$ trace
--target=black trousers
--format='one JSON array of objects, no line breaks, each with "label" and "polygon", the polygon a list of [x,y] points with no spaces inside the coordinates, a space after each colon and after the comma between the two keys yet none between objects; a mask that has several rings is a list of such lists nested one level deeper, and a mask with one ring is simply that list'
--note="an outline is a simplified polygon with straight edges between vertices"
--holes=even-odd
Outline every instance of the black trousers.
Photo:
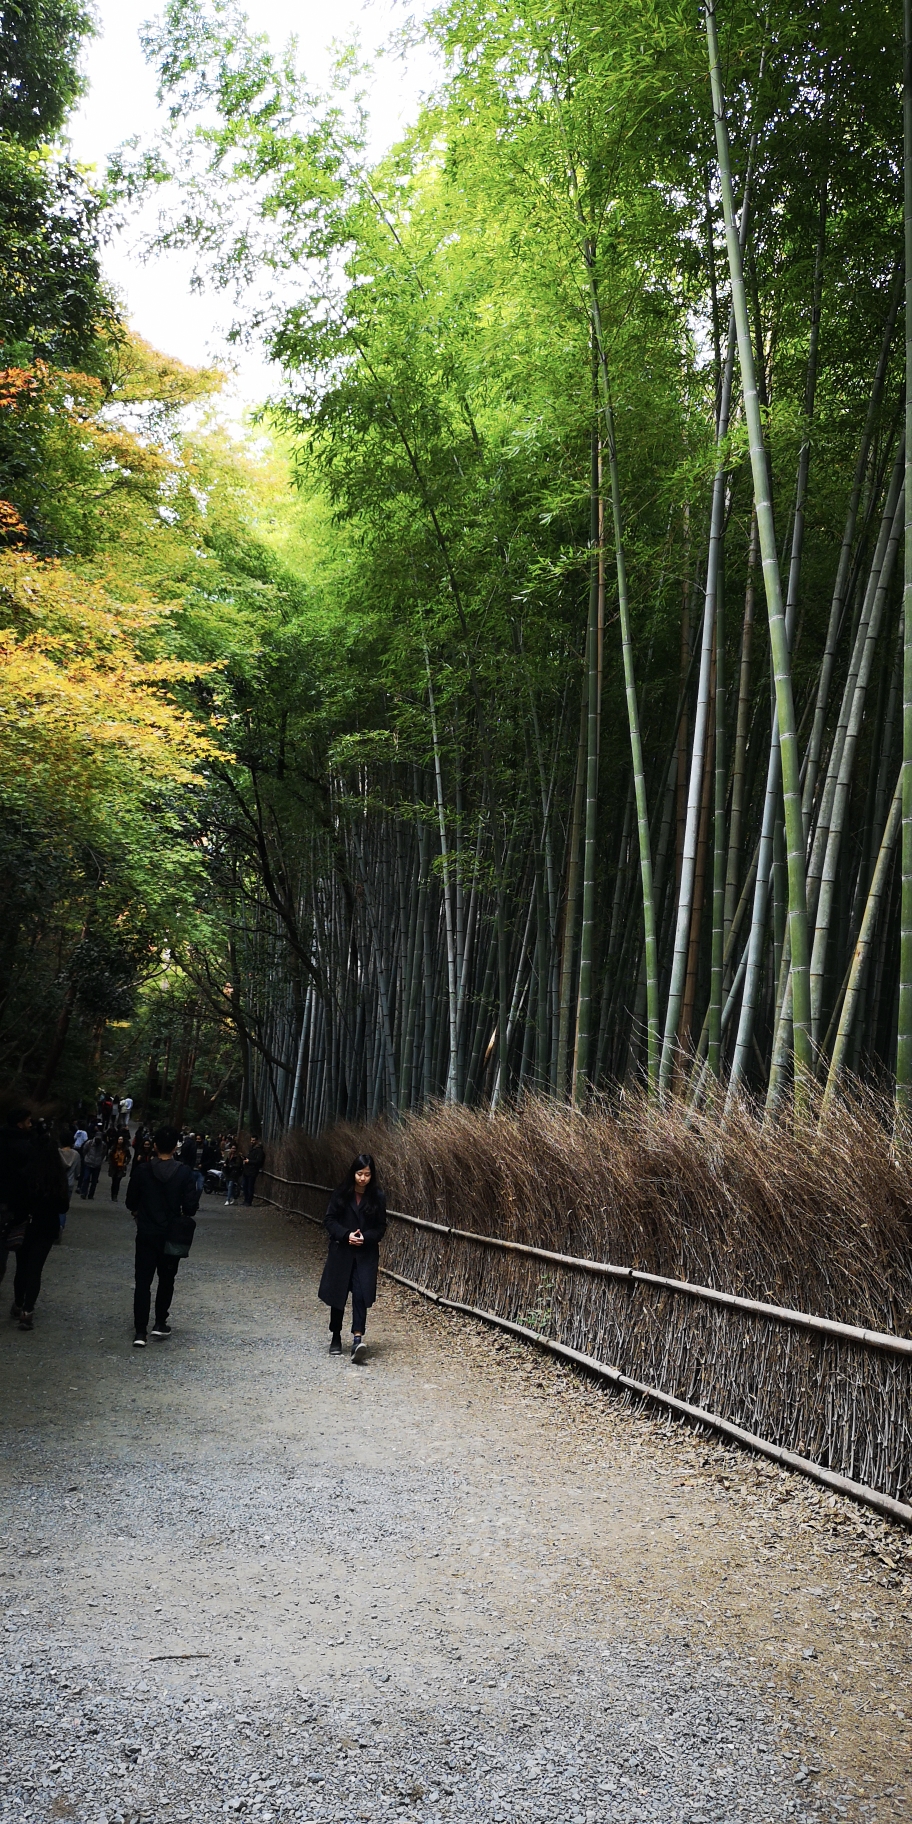
[{"label": "black trousers", "polygon": [[134,1321],[136,1334],[146,1334],[150,1311],[152,1281],[157,1272],[158,1278],[155,1301],[155,1319],[157,1324],[166,1322],[170,1309],[180,1257],[164,1254],[164,1244],[137,1235],[136,1242],[135,1267]]},{"label": "black trousers", "polygon": [[23,1246],[17,1251],[17,1264],[14,1282],[14,1302],[21,1309],[29,1312],[33,1310],[40,1291],[43,1268],[59,1231],[59,1218],[56,1228],[48,1224],[36,1225],[34,1221],[29,1224]]},{"label": "black trousers", "polygon": [[256,1181],[258,1174],[257,1172],[249,1173],[245,1172],[243,1175],[243,1200],[245,1205],[249,1207],[253,1205]]},{"label": "black trousers", "polygon": [[[360,1276],[361,1263],[357,1257],[353,1260],[349,1287],[352,1305],[352,1334],[363,1335],[366,1329],[367,1313],[367,1304]],[[341,1308],[333,1306],[330,1309],[330,1328],[333,1334],[340,1333],[343,1325],[345,1305]]]}]

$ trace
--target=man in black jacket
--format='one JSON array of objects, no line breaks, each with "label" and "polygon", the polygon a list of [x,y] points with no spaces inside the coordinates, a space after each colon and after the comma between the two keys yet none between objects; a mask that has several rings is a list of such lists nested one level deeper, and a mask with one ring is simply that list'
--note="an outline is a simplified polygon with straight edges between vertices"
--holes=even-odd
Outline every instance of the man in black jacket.
[{"label": "man in black jacket", "polygon": [[177,1130],[164,1126],[154,1135],[155,1158],[147,1164],[140,1164],[131,1176],[126,1201],[136,1220],[135,1292],[134,1299],[134,1347],[146,1347],[152,1280],[157,1275],[153,1338],[164,1339],[172,1333],[168,1319],[178,1265],[183,1252],[188,1251],[200,1198],[195,1171],[174,1157],[179,1137]]},{"label": "man in black jacket", "polygon": [[249,1207],[253,1204],[256,1180],[265,1163],[265,1150],[258,1135],[252,1133],[250,1148],[243,1162],[243,1200],[245,1205]]}]

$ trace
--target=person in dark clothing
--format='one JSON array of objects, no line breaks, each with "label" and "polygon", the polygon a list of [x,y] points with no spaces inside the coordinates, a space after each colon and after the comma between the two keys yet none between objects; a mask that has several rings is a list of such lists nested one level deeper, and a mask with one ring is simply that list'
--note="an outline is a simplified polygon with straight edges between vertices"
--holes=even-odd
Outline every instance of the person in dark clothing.
[{"label": "person in dark clothing", "polygon": [[[144,1137],[135,1149],[129,1182],[131,1183],[140,1165],[150,1164],[155,1155],[154,1145],[150,1137]],[[127,1207],[131,1207],[129,1200],[129,1187],[128,1185]]]},{"label": "person in dark clothing", "polygon": [[18,1252],[12,1315],[18,1317],[20,1330],[32,1330],[35,1304],[40,1291],[43,1268],[53,1245],[60,1233],[61,1218],[69,1208],[69,1186],[67,1172],[53,1137],[44,1131],[34,1135],[24,1173],[24,1187],[29,1216],[24,1243]]},{"label": "person in dark clothing", "polygon": [[[25,1173],[31,1151],[32,1137],[32,1115],[27,1109],[20,1107],[10,1110],[0,1141],[0,1281],[4,1276],[10,1249],[9,1237],[20,1229],[28,1214],[28,1200],[25,1181]],[[19,1316],[15,1304],[11,1315]]]},{"label": "person in dark clothing", "polygon": [[130,1159],[129,1142],[121,1135],[117,1135],[111,1146],[108,1159],[108,1167],[111,1183],[111,1200],[117,1202],[119,1188],[128,1167]]},{"label": "person in dark clothing", "polygon": [[249,1207],[253,1204],[256,1180],[265,1163],[265,1150],[258,1135],[252,1134],[250,1147],[243,1161],[243,1200],[245,1205]]},{"label": "person in dark clothing", "polygon": [[81,1198],[93,1200],[99,1176],[108,1148],[103,1134],[99,1129],[89,1138],[82,1150],[82,1170],[79,1189]]},{"label": "person in dark clothing", "polygon": [[179,1259],[188,1251],[200,1198],[194,1170],[173,1156],[180,1136],[174,1128],[162,1127],[154,1137],[155,1155],[149,1163],[138,1162],[129,1182],[126,1201],[136,1220],[134,1319],[134,1347],[146,1347],[152,1280],[157,1275],[153,1337],[162,1340],[172,1333],[168,1320]]},{"label": "person in dark clothing", "polygon": [[0,1143],[0,1197],[9,1209],[22,1213],[26,1209],[25,1170],[30,1156],[33,1136],[31,1112],[23,1108],[15,1108],[9,1114]]},{"label": "person in dark clothing", "polygon": [[239,1147],[233,1139],[229,1144],[225,1166],[226,1207],[236,1202],[238,1190],[243,1174],[243,1157]]},{"label": "person in dark clothing", "polygon": [[200,1158],[202,1150],[202,1137],[191,1131],[186,1136],[181,1144],[180,1157],[182,1162],[189,1165],[194,1172],[199,1193],[202,1194],[204,1183],[204,1173],[201,1167]]},{"label": "person in dark clothing", "polygon": [[220,1163],[220,1150],[210,1136],[205,1136],[203,1147],[198,1166],[204,1175]]},{"label": "person in dark clothing", "polygon": [[369,1154],[358,1154],[346,1178],[330,1199],[324,1221],[331,1240],[318,1294],[321,1300],[330,1306],[331,1354],[341,1354],[341,1334],[345,1306],[350,1292],[352,1300],[352,1361],[361,1363],[366,1357],[364,1338],[367,1309],[375,1302],[379,1256],[379,1243],[386,1230],[386,1199],[378,1185],[374,1160]]},{"label": "person in dark clothing", "polygon": [[[81,1157],[74,1144],[73,1131],[65,1127],[60,1130],[58,1137],[58,1151],[67,1176],[68,1192],[68,1203],[71,1202],[81,1173]],[[60,1230],[57,1240],[61,1241],[66,1219],[65,1213],[61,1215]]]}]

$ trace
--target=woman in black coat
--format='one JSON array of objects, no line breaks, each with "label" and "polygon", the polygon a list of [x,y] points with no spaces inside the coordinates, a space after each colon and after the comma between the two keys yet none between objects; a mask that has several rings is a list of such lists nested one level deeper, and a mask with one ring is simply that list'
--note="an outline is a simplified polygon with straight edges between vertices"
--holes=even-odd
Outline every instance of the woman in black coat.
[{"label": "woman in black coat", "polygon": [[57,1146],[49,1134],[41,1131],[34,1136],[24,1178],[29,1218],[23,1245],[19,1250],[11,1316],[19,1318],[19,1329],[32,1330],[34,1309],[40,1290],[43,1269],[54,1242],[59,1238],[61,1222],[69,1207],[70,1195],[68,1177]]},{"label": "woman in black coat", "polygon": [[319,1298],[330,1306],[331,1354],[342,1354],[341,1333],[346,1302],[350,1291],[352,1300],[352,1360],[359,1363],[367,1357],[364,1339],[367,1309],[375,1302],[379,1256],[379,1243],[386,1230],[386,1200],[377,1183],[375,1163],[371,1155],[359,1154],[342,1184],[333,1194],[323,1221],[331,1239],[319,1290]]}]

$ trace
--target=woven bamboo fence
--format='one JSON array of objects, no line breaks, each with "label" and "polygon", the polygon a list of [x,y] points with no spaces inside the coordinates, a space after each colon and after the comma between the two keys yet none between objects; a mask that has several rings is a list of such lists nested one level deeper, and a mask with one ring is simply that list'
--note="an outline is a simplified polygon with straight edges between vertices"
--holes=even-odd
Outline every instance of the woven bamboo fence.
[{"label": "woven bamboo fence", "polygon": [[272,1188],[277,1205],[321,1220],[328,1183],[338,1183],[356,1150],[374,1150],[394,1214],[384,1243],[383,1267],[419,1292],[499,1324],[598,1373],[912,1525],[912,1200],[909,1159],[872,1104],[843,1112],[828,1133],[765,1132],[746,1112],[724,1130],[638,1109],[581,1118],[539,1103],[496,1116],[463,1109],[436,1110],[396,1126],[289,1136]]},{"label": "woven bamboo fence", "polygon": [[[439,1225],[393,1210],[384,1249],[384,1270],[416,1291],[519,1332],[593,1368],[613,1370],[611,1378],[679,1409],[774,1455],[912,1525],[912,1341],[605,1263],[585,1261]],[[319,1221],[312,1207],[331,1187],[268,1175],[278,1195],[269,1201],[288,1212]]]}]

